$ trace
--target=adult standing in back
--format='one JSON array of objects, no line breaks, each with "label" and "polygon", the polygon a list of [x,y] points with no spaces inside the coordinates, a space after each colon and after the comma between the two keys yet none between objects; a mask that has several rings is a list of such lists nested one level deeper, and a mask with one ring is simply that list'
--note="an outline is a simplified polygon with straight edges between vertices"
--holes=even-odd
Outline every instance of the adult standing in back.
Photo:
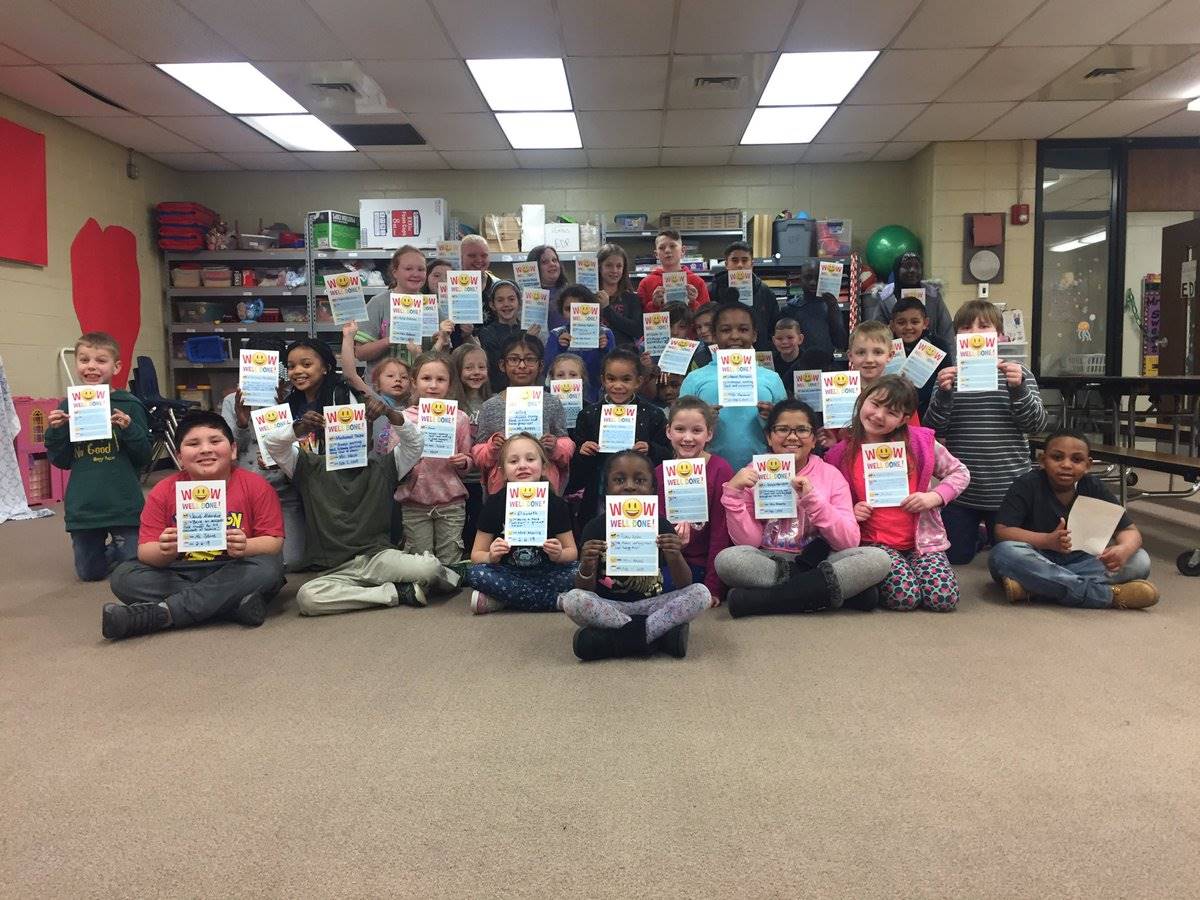
[{"label": "adult standing in back", "polygon": [[929,323],[928,328],[949,350],[948,358],[953,364],[956,354],[956,332],[951,314],[942,296],[940,283],[924,279],[921,256],[914,251],[906,251],[896,261],[893,267],[891,283],[883,286],[879,291],[867,295],[863,300],[863,320],[873,319],[890,324],[892,311],[903,290],[923,289],[925,310]]}]

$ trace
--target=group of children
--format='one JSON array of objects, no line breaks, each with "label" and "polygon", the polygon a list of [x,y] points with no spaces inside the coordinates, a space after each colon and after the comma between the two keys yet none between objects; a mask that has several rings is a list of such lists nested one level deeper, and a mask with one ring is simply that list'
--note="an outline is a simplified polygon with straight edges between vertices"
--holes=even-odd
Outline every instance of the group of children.
[{"label": "group of children", "polygon": [[[865,321],[848,337],[849,366],[860,373],[861,389],[849,428],[824,429],[819,412],[794,396],[787,366],[797,367],[803,343],[837,346],[831,317],[741,302],[718,284],[716,304],[689,282],[692,305],[672,310],[672,327],[720,350],[763,348],[763,328],[770,328],[776,368],[757,367],[757,406],[719,406],[716,362],[708,352],[680,382],[658,372],[630,325],[603,329],[600,350],[572,349],[568,306],[598,297],[582,285],[559,284],[556,298],[563,321],[545,336],[519,328],[521,292],[514,283],[493,279],[487,297],[493,320],[476,328],[445,322],[424,347],[388,343],[384,316],[344,326],[340,365],[325,342],[304,337],[285,349],[287,382],[279,388],[295,426],[256,441],[240,391],[227,397],[221,413],[192,412],[175,432],[181,470],[156,484],[142,505],[137,473],[150,456],[145,412],[132,394],[113,392],[112,440],[71,444],[65,404],[51,416],[46,441],[53,464],[73,469],[66,509],[80,579],[109,576],[119,602],[104,606],[101,631],[110,640],[220,618],[258,626],[287,572],[318,570],[296,595],[302,616],[383,606],[426,605],[431,596],[471,587],[471,612],[562,610],[578,625],[573,648],[580,659],[686,652],[690,620],[724,601],[733,617],[842,608],[951,611],[960,601],[954,565],[966,563],[991,542],[991,571],[1013,601],[1033,596],[1069,605],[1143,607],[1157,602],[1137,528],[1123,518],[1110,547],[1096,557],[1073,549],[1066,521],[1075,495],[1116,500],[1089,472],[1088,444],[1081,435],[1058,431],[1048,439],[1041,469],[1031,471],[1027,435],[1045,430],[1047,417],[1032,374],[1017,363],[1000,361],[996,390],[960,392],[950,356],[922,392],[903,376],[883,374],[896,336],[910,349],[930,334],[921,301],[907,296],[891,304],[889,324]],[[657,574],[607,575],[606,497],[659,495]],[[173,496],[179,480],[219,481],[227,485],[227,549],[180,555]],[[323,409],[363,401],[373,430],[366,467],[326,470]],[[868,505],[861,447],[882,442],[904,443],[909,492],[899,507]],[[553,390],[543,390],[540,433],[505,433],[507,392],[567,379],[583,381],[586,403],[571,421]],[[547,539],[539,546],[515,546],[506,539],[506,485],[548,482]],[[669,522],[664,513],[664,462],[701,459],[708,503],[705,521]],[[756,516],[753,456],[782,453],[793,458],[794,517]],[[662,304],[662,285],[645,278],[637,296],[630,291],[624,254],[617,251],[600,266],[605,306],[625,313]],[[425,458],[417,417],[418,400],[457,400],[454,451],[448,458]],[[91,332],[75,346],[78,384],[108,383],[121,368],[120,350],[110,336]],[[612,453],[600,450],[600,421],[604,403],[636,407],[633,447]],[[400,248],[391,275],[406,290],[425,290],[434,269],[415,248]],[[1001,332],[1001,314],[987,301],[972,301],[952,318],[956,332]],[[663,233],[658,242],[665,271],[678,264],[678,235]],[[736,266],[749,262],[748,248],[734,244],[725,257]],[[798,322],[825,322],[813,338]]]}]

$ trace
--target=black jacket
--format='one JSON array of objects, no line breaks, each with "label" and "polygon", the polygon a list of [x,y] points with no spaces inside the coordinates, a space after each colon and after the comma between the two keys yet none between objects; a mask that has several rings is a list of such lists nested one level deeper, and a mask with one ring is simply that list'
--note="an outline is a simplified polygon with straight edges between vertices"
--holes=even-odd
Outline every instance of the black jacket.
[{"label": "black jacket", "polygon": [[[772,333],[776,322],[780,314],[778,300],[773,290],[765,285],[756,274],[753,278],[753,304],[750,308],[757,335],[755,345],[756,350],[773,350]],[[709,298],[717,302],[739,302],[737,290],[729,288],[727,271],[722,270],[713,275]]]},{"label": "black jacket", "polygon": [[640,299],[636,293],[630,292],[610,298],[609,303],[601,312],[601,322],[612,330],[619,346],[634,346],[643,335],[643,311]]},{"label": "black jacket", "polygon": [[786,304],[781,315],[796,319],[804,336],[803,350],[815,350],[831,353],[847,350],[848,337],[844,320],[836,298],[830,293],[820,295],[805,293],[800,297]]},{"label": "black jacket", "polygon": [[[605,463],[612,454],[598,453],[592,456],[580,455],[577,449],[571,461],[567,493],[584,490],[583,517],[588,520],[594,515],[603,492],[600,481]],[[673,450],[665,436],[666,419],[661,410],[643,398],[635,396],[633,401],[637,407],[637,419],[635,427],[635,441],[648,443],[651,465],[656,466],[666,459],[673,458]],[[585,406],[578,416],[575,427],[568,432],[578,448],[588,441],[599,441],[602,401]]]}]

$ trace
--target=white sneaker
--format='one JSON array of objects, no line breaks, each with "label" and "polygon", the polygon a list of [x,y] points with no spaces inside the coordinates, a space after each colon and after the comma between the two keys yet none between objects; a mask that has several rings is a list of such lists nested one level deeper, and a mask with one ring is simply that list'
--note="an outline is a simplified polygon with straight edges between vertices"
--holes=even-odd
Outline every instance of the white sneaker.
[{"label": "white sneaker", "polygon": [[501,610],[505,608],[504,603],[478,591],[474,590],[471,595],[470,606],[472,613],[476,615],[482,615]]}]

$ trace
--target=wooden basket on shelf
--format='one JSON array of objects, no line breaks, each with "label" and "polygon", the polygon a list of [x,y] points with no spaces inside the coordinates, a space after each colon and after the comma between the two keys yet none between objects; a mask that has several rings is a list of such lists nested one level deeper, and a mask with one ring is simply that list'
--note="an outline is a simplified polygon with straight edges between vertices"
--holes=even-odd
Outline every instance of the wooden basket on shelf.
[{"label": "wooden basket on shelf", "polygon": [[662,212],[660,216],[660,228],[669,228],[679,230],[729,230],[742,228],[742,212],[738,209],[700,209],[698,210],[683,210]]}]

